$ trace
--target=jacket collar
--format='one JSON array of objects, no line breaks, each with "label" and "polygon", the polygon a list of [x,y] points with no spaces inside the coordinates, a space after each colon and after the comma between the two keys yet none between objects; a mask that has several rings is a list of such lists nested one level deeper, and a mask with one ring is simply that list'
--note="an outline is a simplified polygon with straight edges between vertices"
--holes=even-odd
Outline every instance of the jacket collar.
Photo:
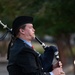
[{"label": "jacket collar", "polygon": [[19,38],[16,39],[19,45],[20,43],[23,47],[24,45],[25,51],[33,53],[35,55],[39,56],[39,55],[35,50],[22,40]]}]

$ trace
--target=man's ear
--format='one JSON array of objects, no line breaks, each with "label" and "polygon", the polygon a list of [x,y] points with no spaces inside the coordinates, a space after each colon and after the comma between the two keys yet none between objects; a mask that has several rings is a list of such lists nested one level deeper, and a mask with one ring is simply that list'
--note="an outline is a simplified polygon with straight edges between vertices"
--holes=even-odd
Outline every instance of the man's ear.
[{"label": "man's ear", "polygon": [[20,31],[20,33],[24,34],[24,30],[22,29],[18,30]]}]

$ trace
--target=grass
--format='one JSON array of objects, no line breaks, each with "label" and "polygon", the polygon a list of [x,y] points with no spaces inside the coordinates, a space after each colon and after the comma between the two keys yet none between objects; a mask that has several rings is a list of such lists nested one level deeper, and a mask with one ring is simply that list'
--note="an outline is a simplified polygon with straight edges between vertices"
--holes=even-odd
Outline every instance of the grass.
[{"label": "grass", "polygon": [[[40,44],[36,42],[32,42],[33,45],[35,49],[36,50],[41,53],[45,52],[44,51],[44,49],[41,44]],[[49,46],[52,44],[48,43],[44,43]]]}]

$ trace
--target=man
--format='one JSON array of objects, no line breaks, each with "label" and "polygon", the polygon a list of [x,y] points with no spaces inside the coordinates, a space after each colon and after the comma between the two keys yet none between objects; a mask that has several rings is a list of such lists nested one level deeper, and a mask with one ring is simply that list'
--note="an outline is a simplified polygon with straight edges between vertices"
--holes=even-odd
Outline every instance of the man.
[{"label": "man", "polygon": [[[52,65],[51,62],[52,62],[53,56],[49,58],[51,58],[50,66],[52,71],[50,72],[45,71],[45,69],[43,70],[44,67],[43,62],[47,61],[46,60],[44,61],[43,55],[39,56],[39,55],[32,47],[31,41],[35,38],[35,29],[33,27],[33,18],[29,16],[19,16],[21,17],[17,17],[13,22],[12,27],[12,32],[15,38],[15,39],[11,45],[10,49],[8,50],[10,50],[9,55],[8,64],[7,69],[9,73],[9,75],[61,75],[62,69],[63,68],[55,68],[53,71],[51,65]],[[45,56],[45,53],[44,54]]]}]

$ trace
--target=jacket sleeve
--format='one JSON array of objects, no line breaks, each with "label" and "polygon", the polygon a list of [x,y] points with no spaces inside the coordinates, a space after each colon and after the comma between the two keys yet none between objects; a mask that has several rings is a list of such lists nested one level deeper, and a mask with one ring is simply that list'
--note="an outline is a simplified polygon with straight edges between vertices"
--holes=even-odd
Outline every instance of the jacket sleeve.
[{"label": "jacket sleeve", "polygon": [[42,66],[44,69],[44,71],[49,72],[53,70],[53,65],[52,64],[54,56],[54,54],[53,50],[49,47],[50,48],[46,48],[43,54],[42,53],[40,57],[39,57],[41,61],[42,65]]},{"label": "jacket sleeve", "polygon": [[35,60],[37,60],[34,55],[35,54],[33,54],[29,52],[21,52],[18,56],[16,62],[18,65],[19,66],[22,68],[22,71],[24,75],[51,75],[49,73],[45,72],[44,72],[39,68],[37,63],[39,63]]}]

